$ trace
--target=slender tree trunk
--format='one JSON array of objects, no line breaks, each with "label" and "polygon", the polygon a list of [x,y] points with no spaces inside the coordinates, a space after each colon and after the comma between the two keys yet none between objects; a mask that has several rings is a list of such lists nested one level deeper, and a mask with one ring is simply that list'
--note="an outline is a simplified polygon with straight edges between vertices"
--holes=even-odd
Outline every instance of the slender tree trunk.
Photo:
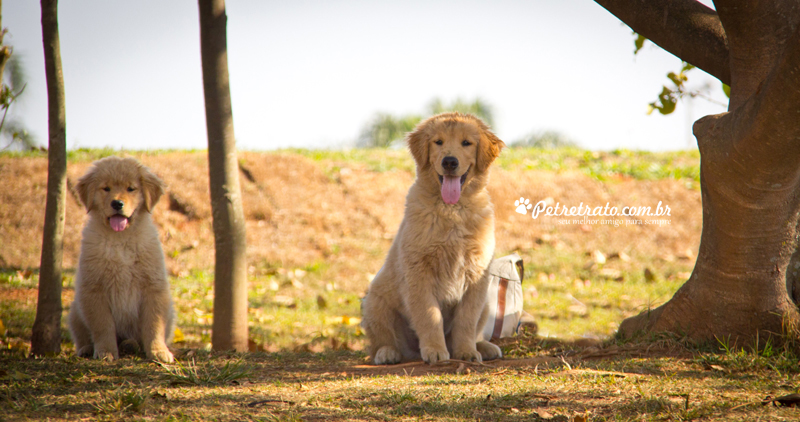
[{"label": "slender tree trunk", "polygon": [[700,340],[721,339],[737,345],[756,345],[755,341],[786,335],[795,336],[800,315],[793,300],[797,268],[788,268],[798,246],[798,226],[800,219],[800,92],[797,79],[800,74],[800,6],[797,2],[716,1],[717,12],[730,48],[731,99],[728,112],[702,118],[693,127],[701,155],[701,187],[703,203],[703,228],[697,262],[690,278],[667,304],[622,322],[619,332],[626,337],[638,331],[673,331]]},{"label": "slender tree trunk", "polygon": [[41,0],[43,38],[48,96],[49,143],[48,156],[48,179],[44,229],[39,279],[37,311],[32,333],[32,353],[36,355],[59,354],[61,344],[61,320],[62,262],[66,191],[66,142],[65,99],[57,15],[58,0]]},{"label": "slender tree trunk", "polygon": [[3,41],[5,33],[2,28],[2,0],[0,0],[0,86],[2,86],[2,82],[3,78],[4,70],[6,64],[11,55],[11,49],[7,46],[3,45]]},{"label": "slender tree trunk", "polygon": [[208,143],[210,185],[215,243],[215,288],[212,345],[215,350],[229,350],[248,351],[247,297],[245,224],[239,180],[228,72],[226,27],[227,19],[224,0],[199,0],[202,63]]}]

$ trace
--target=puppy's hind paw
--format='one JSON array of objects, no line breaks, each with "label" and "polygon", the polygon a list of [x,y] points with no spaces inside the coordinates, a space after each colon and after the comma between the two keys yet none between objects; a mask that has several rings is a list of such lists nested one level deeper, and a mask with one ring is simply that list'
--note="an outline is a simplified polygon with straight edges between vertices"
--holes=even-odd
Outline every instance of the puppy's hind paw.
[{"label": "puppy's hind paw", "polygon": [[374,364],[378,365],[389,364],[395,364],[400,362],[402,357],[399,351],[395,348],[391,346],[382,346],[376,353],[374,359]]},{"label": "puppy's hind paw", "polygon": [[496,345],[487,341],[481,341],[476,344],[477,351],[479,351],[484,361],[485,360],[491,360],[495,359],[502,358],[502,350]]},{"label": "puppy's hind paw", "polygon": [[421,348],[421,356],[425,362],[433,365],[441,361],[445,361],[450,359],[450,354],[446,349],[440,350],[428,347]]},{"label": "puppy's hind paw", "polygon": [[157,361],[164,363],[174,363],[174,356],[169,350],[165,348],[166,349],[156,349],[152,350],[148,357],[149,359]]},{"label": "puppy's hind paw", "polygon": [[119,344],[118,348],[120,355],[135,355],[139,353],[140,349],[139,345],[137,341],[133,339],[126,339]]},{"label": "puppy's hind paw", "polygon": [[85,345],[76,351],[76,355],[79,357],[88,358],[92,358],[94,354],[94,349],[92,345]]}]

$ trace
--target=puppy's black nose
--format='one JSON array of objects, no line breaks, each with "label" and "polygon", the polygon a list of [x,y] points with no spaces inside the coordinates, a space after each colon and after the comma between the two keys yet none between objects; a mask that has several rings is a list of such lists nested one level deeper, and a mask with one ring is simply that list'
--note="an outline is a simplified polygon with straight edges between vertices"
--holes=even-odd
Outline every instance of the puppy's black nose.
[{"label": "puppy's black nose", "polygon": [[459,165],[458,159],[452,156],[448,156],[443,158],[442,162],[442,166],[444,170],[449,171],[453,171],[457,169]]},{"label": "puppy's black nose", "polygon": [[118,200],[112,200],[111,202],[111,206],[114,210],[119,211],[123,208],[124,204],[122,201]]}]

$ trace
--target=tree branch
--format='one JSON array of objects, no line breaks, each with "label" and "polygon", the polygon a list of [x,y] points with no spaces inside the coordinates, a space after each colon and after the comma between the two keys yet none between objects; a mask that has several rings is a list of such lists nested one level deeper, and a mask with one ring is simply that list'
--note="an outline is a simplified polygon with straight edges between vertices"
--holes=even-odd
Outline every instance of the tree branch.
[{"label": "tree branch", "polygon": [[727,38],[721,23],[715,11],[694,0],[594,0],[596,2],[629,26],[636,32],[644,36],[675,56],[705,71],[728,85],[732,82]]}]

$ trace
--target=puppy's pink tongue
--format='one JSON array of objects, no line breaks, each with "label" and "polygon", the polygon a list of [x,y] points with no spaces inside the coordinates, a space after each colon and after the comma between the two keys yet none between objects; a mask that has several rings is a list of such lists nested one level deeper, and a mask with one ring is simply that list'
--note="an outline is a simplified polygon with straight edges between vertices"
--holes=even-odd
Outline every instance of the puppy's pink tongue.
[{"label": "puppy's pink tongue", "polygon": [[128,220],[126,217],[119,215],[115,215],[110,218],[110,225],[112,229],[116,232],[120,232],[124,230],[127,226]]},{"label": "puppy's pink tongue", "polygon": [[461,176],[443,176],[441,191],[441,193],[443,200],[446,204],[456,204],[460,198],[461,188]]}]

